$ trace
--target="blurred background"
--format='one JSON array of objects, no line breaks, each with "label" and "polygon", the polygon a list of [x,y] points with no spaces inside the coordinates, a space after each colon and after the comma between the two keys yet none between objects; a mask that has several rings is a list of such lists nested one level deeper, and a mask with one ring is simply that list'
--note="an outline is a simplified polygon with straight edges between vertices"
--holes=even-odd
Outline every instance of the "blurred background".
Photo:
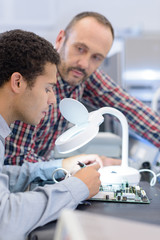
[{"label": "blurred background", "polygon": [[[160,112],[160,102],[159,100],[160,90],[158,91],[160,84],[160,13],[159,15],[160,4],[160,0],[136,0],[132,1],[124,0],[101,0],[97,1],[93,0],[10,0],[0,0],[0,32],[17,28],[32,31],[46,38],[54,44],[57,35],[62,28],[63,30],[73,16],[83,11],[96,11],[101,13],[107,17],[111,22],[115,31],[115,40],[111,50],[101,67],[108,74],[132,95],[136,97],[146,104],[152,107],[155,111]],[[143,141],[133,137],[132,133],[130,133],[130,157],[134,159],[145,160],[151,162],[158,161],[157,158],[159,150]],[[106,119],[101,131],[110,131],[117,134],[119,131],[119,126],[111,121]]]},{"label": "blurred background", "polygon": [[93,0],[83,0],[79,1],[69,0],[0,0],[0,32],[2,32],[10,29],[19,28],[32,31],[44,37],[53,43],[54,43],[57,35],[62,28],[63,30],[73,16],[82,11],[97,11],[105,15],[111,22],[115,30],[115,41],[107,59],[102,66],[107,73],[117,82],[133,95],[150,106],[155,92],[160,85],[160,71],[159,67],[160,59],[160,17],[159,13],[160,5],[160,0],[136,0],[132,1],[124,0],[118,1],[120,0],[101,0],[97,1]]}]

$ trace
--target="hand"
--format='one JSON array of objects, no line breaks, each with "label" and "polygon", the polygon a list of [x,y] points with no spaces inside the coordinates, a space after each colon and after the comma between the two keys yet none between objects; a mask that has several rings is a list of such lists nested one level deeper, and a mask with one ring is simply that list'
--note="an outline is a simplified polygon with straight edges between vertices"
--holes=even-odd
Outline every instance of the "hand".
[{"label": "hand", "polygon": [[121,159],[107,158],[109,157],[104,156],[100,156],[100,158],[102,162],[103,166],[119,165],[121,165]]},{"label": "hand", "polygon": [[92,164],[98,162],[100,165],[101,168],[103,165],[102,161],[98,155],[96,154],[80,154],[82,155],[78,155],[68,158],[64,159],[62,163],[62,167],[71,172],[79,170],[80,168],[77,164],[78,161],[85,163],[87,165]]},{"label": "hand", "polygon": [[74,173],[79,170],[80,167],[77,164],[78,161],[85,163],[87,165],[92,164],[96,162],[98,162],[100,165],[100,167],[114,165],[121,165],[121,160],[119,159],[109,158],[105,156],[99,156],[96,154],[80,154],[82,155],[78,155],[68,158],[64,159],[62,163],[62,167],[69,171],[71,174]]},{"label": "hand", "polygon": [[100,167],[99,163],[95,163],[95,164],[88,166],[84,168],[83,168],[75,173],[74,176],[75,177],[79,178],[79,179],[85,183],[89,190],[89,195],[88,199],[95,195],[99,192],[99,188],[101,184],[100,179],[100,173],[98,171]]}]

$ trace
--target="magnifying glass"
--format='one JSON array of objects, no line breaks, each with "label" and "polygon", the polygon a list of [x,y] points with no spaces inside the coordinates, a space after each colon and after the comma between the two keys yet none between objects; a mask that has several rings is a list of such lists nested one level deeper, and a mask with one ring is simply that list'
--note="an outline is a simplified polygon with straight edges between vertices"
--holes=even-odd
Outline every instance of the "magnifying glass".
[{"label": "magnifying glass", "polygon": [[101,115],[108,114],[117,117],[121,124],[122,128],[122,161],[121,166],[107,166],[100,169],[99,171],[101,174],[101,181],[106,185],[113,184],[117,184],[121,183],[123,179],[132,185],[137,185],[140,179],[140,175],[138,170],[128,166],[128,123],[125,115],[118,110],[114,108],[110,107],[103,107],[95,111],[88,113],[88,111],[83,104],[74,99],[68,98],[64,98],[60,103],[60,110],[63,116],[70,122],[75,125],[59,136],[55,143],[57,150],[62,153],[67,153],[75,150],[83,146],[95,137],[99,131],[99,125],[104,121],[104,117]]}]

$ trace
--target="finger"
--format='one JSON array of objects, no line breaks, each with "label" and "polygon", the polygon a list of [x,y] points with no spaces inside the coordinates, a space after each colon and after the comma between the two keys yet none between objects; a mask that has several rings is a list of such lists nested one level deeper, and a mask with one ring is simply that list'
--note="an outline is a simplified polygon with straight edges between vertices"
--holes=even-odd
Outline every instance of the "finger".
[{"label": "finger", "polygon": [[101,156],[102,161],[104,166],[116,165],[120,165],[121,164],[121,160],[119,159],[109,158],[105,156]]},{"label": "finger", "polygon": [[87,164],[92,163],[98,162],[99,163],[101,167],[103,167],[103,163],[99,156],[95,154],[89,154],[85,156],[85,162],[86,164],[89,163]]},{"label": "finger", "polygon": [[99,163],[95,163],[92,165],[90,166],[92,167],[98,171],[100,167],[100,164]]},{"label": "finger", "polygon": [[119,159],[112,159],[112,165],[120,165],[121,164],[121,160]]}]

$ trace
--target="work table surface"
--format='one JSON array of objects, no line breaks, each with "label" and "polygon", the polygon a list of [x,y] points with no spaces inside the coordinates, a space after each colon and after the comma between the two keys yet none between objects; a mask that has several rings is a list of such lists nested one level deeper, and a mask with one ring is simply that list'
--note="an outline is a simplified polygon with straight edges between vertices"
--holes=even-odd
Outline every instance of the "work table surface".
[{"label": "work table surface", "polygon": [[[99,201],[86,201],[89,203],[84,204],[80,204],[77,209],[81,211],[90,212],[107,216],[111,216],[126,219],[148,223],[153,224],[160,225],[160,183],[156,184],[155,186],[151,187],[148,182],[140,182],[140,186],[145,190],[148,197],[150,201],[150,204],[126,203],[101,202]],[[53,240],[53,237],[56,225],[56,221],[52,221],[54,222],[49,223],[44,226],[37,229],[32,232],[29,237],[29,240],[44,240],[42,239],[49,240]]]}]

